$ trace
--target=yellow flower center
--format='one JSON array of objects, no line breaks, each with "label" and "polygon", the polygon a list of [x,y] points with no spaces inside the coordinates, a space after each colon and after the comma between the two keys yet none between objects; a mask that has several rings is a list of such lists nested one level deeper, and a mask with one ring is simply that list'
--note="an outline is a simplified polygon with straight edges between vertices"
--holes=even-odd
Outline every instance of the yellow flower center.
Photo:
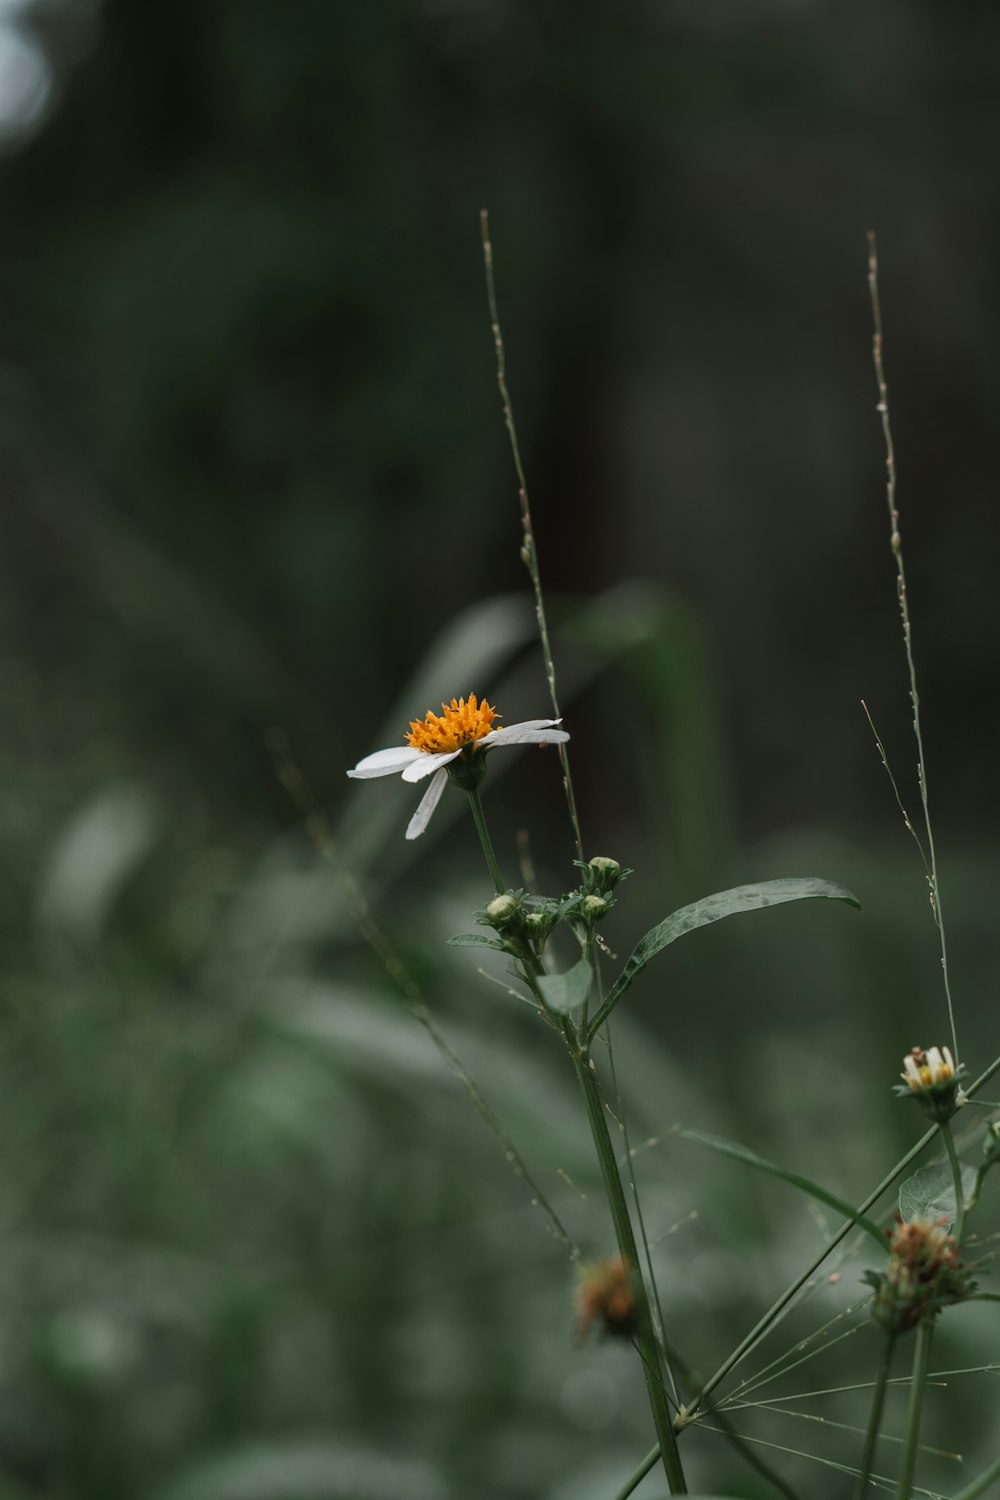
[{"label": "yellow flower center", "polygon": [[450,705],[442,703],[442,716],[429,712],[423,721],[411,721],[407,741],[410,746],[422,752],[431,754],[455,751],[482,738],[490,732],[497,713],[485,700],[478,704],[476,694],[470,694],[468,699],[452,699]]}]

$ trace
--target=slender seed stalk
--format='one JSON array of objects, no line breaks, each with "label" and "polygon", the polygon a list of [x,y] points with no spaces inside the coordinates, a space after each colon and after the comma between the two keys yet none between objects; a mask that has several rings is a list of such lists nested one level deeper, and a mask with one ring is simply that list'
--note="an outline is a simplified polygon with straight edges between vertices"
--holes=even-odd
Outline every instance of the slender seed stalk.
[{"label": "slender seed stalk", "polygon": [[929,893],[933,919],[938,929],[941,967],[955,1062],[959,1059],[956,1020],[950,985],[945,925],[929,801],[926,767],[912,638],[912,631],[899,522],[895,457],[883,356],[883,331],[879,290],[876,234],[868,232],[868,280],[873,323],[873,360],[879,399],[878,405],[885,448],[886,478],[886,498],[890,529],[890,546],[897,568],[897,592],[909,681],[913,728],[918,754],[918,777],[929,859]]},{"label": "slender seed stalk", "polygon": [[[553,714],[557,720],[562,716],[557,695],[555,667],[548,629],[525,473],[515,423],[512,403],[506,381],[506,357],[496,295],[492,248],[487,210],[481,212],[481,233],[487,294],[496,361],[496,377],[518,485],[523,535],[522,558],[529,571],[534,595],[536,616]],[[564,742],[557,746],[563,777],[564,790],[578,858],[583,860],[583,845],[567,749]]]},{"label": "slender seed stalk", "polygon": [[485,818],[479,793],[477,788],[469,788],[468,793],[471,809],[487,864],[498,894],[504,894],[507,889],[500,874]]},{"label": "slender seed stalk", "polygon": [[863,1451],[858,1490],[859,1500],[864,1500],[868,1490],[877,1442],[882,1419],[887,1384],[891,1368],[895,1342],[895,1336],[887,1335],[884,1339],[872,1395],[872,1402]]},{"label": "slender seed stalk", "polygon": [[918,1452],[923,1403],[926,1386],[934,1322],[926,1318],[917,1326],[910,1395],[903,1441],[903,1446],[896,1491],[896,1500],[911,1500]]},{"label": "slender seed stalk", "polygon": [[953,1500],[976,1500],[987,1492],[991,1486],[1000,1479],[1000,1457],[979,1476],[955,1496]]},{"label": "slender seed stalk", "polygon": [[965,1207],[961,1165],[958,1158],[950,1122],[944,1121],[940,1127],[952,1172],[956,1199],[956,1214],[953,1229],[954,1238],[961,1246],[965,1215]]},{"label": "slender seed stalk", "polygon": [[[635,1274],[639,1272],[640,1263],[624,1190],[595,1071],[589,1057],[577,1048],[570,1049],[585,1102],[620,1252],[624,1261]],[[653,1336],[648,1307],[643,1307],[639,1333],[636,1338],[665,1474],[672,1494],[687,1494],[687,1487],[678,1449],[676,1435],[661,1373],[658,1347]]]}]

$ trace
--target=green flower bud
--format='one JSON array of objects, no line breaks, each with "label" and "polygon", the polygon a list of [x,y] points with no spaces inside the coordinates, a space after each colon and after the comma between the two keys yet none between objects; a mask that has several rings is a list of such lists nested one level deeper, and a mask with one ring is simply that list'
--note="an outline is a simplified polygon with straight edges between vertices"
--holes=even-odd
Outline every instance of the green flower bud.
[{"label": "green flower bud", "polygon": [[488,903],[484,910],[484,915],[488,922],[498,931],[510,926],[520,913],[520,904],[514,896],[505,893],[497,896]]},{"label": "green flower bud", "polygon": [[601,896],[591,894],[584,896],[579,905],[580,914],[589,922],[597,922],[606,914],[611,904]]},{"label": "green flower bud", "polygon": [[620,881],[632,872],[622,868],[618,861],[608,856],[595,856],[586,863],[576,861],[577,867],[583,871],[582,887],[584,891],[598,895],[608,895]]}]

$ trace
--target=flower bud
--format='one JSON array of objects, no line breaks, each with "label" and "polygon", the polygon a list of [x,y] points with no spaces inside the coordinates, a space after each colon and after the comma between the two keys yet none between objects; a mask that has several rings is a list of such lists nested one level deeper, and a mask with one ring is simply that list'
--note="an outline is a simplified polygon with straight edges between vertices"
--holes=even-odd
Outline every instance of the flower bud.
[{"label": "flower bud", "polygon": [[497,931],[501,931],[510,926],[520,913],[520,903],[513,895],[506,893],[495,896],[484,909],[484,915],[489,924],[493,926]]},{"label": "flower bud", "polygon": [[608,856],[595,856],[585,864],[577,862],[583,873],[583,886],[586,891],[601,895],[610,893],[621,879],[631,873],[629,870],[623,870],[618,861]]},{"label": "flower bud", "polygon": [[584,919],[591,923],[599,921],[610,908],[611,903],[602,896],[591,894],[583,897],[579,905],[579,910]]}]

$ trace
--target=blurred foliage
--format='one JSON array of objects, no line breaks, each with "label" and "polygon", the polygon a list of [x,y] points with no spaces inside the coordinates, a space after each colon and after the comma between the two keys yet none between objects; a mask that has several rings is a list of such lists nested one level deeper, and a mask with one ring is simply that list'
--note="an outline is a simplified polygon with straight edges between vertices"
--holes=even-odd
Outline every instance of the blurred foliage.
[{"label": "blurred foliage", "polygon": [[[341,887],[275,775],[267,745],[276,725],[335,823],[336,850],[577,1243],[604,1255],[609,1237],[570,1072],[527,1012],[446,943],[484,895],[470,832],[447,798],[418,847],[403,842],[410,793],[397,783],[346,789],[343,770],[445,694],[487,690],[511,722],[546,710],[483,301],[477,210],[491,207],[502,310],[588,842],[639,869],[606,934],[619,954],[671,908],[738,881],[814,873],[851,886],[866,912],[781,910],[686,938],[622,1004],[615,1049],[670,1324],[687,1356],[712,1369],[830,1230],[792,1195],[670,1137],[675,1121],[725,1134],[859,1198],[920,1127],[888,1094],[906,1046],[946,1039],[927,894],[855,703],[867,696],[913,808],[908,716],[885,535],[864,281],[864,230],[879,228],[904,521],[963,1048],[973,1070],[993,1054],[995,711],[979,685],[996,669],[994,460],[999,15],[992,6],[558,3],[262,4],[252,0],[48,0],[11,19],[49,58],[50,94],[32,129],[10,137],[0,180],[0,474],[3,484],[0,849],[4,855],[0,1118],[9,1162],[0,1199],[0,1497],[92,1500],[608,1499],[649,1445],[648,1423],[629,1350],[572,1346],[571,1270],[525,1188],[362,938]],[[511,756],[486,785],[499,856],[513,871],[523,828],[545,888],[565,887],[572,853],[553,766]],[[970,1476],[996,1423],[988,1380],[967,1376],[931,1398],[929,1441],[964,1452]],[[858,1299],[861,1261],[851,1258],[776,1335],[761,1364]],[[718,1439],[690,1433],[692,1479],[756,1500],[768,1488]],[[868,1377],[867,1329],[789,1377],[790,1394]],[[759,1437],[843,1456],[843,1432],[780,1416],[747,1418]],[[941,1332],[942,1369],[988,1362],[990,1334],[964,1309]],[[859,1421],[854,1395],[796,1403],[832,1420]],[[836,1486],[803,1462],[794,1473],[817,1496]]]}]

